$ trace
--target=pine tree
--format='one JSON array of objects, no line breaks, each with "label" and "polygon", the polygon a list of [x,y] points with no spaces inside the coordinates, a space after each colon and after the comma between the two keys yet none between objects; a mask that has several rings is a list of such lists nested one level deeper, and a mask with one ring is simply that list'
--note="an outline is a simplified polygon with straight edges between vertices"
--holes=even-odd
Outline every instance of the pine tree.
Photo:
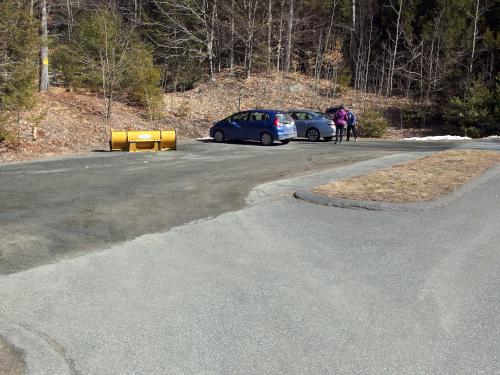
[{"label": "pine tree", "polygon": [[36,66],[38,41],[37,28],[27,6],[15,0],[3,0],[0,4],[0,41],[0,116],[5,123],[13,119],[19,124],[22,111],[31,107],[35,104],[34,96],[36,89],[37,65]]}]

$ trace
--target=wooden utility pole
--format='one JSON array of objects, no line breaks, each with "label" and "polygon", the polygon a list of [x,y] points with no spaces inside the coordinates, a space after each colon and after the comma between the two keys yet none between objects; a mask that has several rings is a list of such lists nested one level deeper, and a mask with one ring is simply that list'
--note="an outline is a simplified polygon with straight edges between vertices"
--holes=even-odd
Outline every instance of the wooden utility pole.
[{"label": "wooden utility pole", "polygon": [[47,0],[40,0],[41,24],[41,37],[40,60],[40,66],[39,89],[40,92],[47,92],[49,87],[48,60],[48,27]]}]

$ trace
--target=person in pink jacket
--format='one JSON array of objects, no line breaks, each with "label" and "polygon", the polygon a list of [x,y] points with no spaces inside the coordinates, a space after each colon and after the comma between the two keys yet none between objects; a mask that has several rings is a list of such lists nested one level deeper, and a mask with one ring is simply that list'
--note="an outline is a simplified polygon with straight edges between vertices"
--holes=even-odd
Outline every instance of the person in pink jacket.
[{"label": "person in pink jacket", "polygon": [[[348,120],[347,112],[342,104],[335,114],[333,120],[335,124],[336,128],[335,143],[336,144],[339,142],[341,145],[344,129],[347,124]],[[339,138],[340,135],[340,140]]]}]

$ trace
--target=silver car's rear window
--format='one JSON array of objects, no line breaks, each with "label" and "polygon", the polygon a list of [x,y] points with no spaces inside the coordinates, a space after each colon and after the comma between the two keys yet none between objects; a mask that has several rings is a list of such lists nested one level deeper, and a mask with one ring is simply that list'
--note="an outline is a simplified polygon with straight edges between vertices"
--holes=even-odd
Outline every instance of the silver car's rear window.
[{"label": "silver car's rear window", "polygon": [[280,122],[285,123],[289,123],[293,122],[293,118],[289,115],[285,113],[278,113],[276,115],[280,121]]}]

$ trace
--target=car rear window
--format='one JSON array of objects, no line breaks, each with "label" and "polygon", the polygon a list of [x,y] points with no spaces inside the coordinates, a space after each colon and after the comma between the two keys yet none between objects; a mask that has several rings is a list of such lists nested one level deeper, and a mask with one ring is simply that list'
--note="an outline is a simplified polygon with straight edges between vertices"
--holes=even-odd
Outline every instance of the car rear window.
[{"label": "car rear window", "polygon": [[293,118],[289,115],[285,113],[277,113],[276,115],[280,122],[285,123],[289,123],[293,122]]}]

